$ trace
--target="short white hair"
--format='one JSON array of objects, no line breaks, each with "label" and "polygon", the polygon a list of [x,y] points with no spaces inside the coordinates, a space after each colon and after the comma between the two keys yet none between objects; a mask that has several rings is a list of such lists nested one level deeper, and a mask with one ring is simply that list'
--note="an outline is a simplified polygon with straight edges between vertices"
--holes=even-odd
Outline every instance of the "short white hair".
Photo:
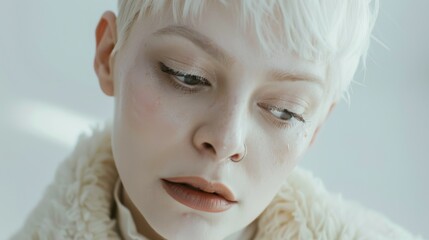
[{"label": "short white hair", "polygon": [[[339,79],[331,90],[334,94],[333,98],[337,99],[344,94],[348,96],[347,90],[361,59],[364,67],[373,28],[378,12],[379,0],[230,0],[218,0],[216,1],[226,7],[237,9],[237,20],[245,27],[251,25],[263,49],[268,52],[274,49],[284,48],[290,53],[307,60],[328,63],[328,72],[332,73],[337,70],[341,73],[336,73]],[[171,11],[174,19],[177,23],[187,19],[198,19],[208,0],[118,0],[118,15],[117,22],[118,40],[113,53],[114,54],[120,49],[128,37],[132,24],[143,16],[157,15],[162,11]],[[211,4],[216,0],[209,0]]]}]

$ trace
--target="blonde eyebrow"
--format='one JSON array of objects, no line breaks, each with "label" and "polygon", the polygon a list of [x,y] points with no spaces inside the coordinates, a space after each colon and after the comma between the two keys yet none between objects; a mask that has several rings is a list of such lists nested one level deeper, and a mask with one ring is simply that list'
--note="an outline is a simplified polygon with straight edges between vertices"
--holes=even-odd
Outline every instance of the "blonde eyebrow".
[{"label": "blonde eyebrow", "polygon": [[206,36],[196,31],[185,26],[177,25],[170,25],[155,32],[154,35],[174,35],[182,37],[190,41],[211,56],[221,63],[226,66],[230,66],[233,62],[233,58],[227,54],[218,46]]},{"label": "blonde eyebrow", "polygon": [[286,72],[279,70],[272,70],[269,76],[272,76],[275,80],[282,81],[305,81],[315,83],[321,86],[323,85],[323,80],[319,77],[313,74],[308,73],[290,72]]}]

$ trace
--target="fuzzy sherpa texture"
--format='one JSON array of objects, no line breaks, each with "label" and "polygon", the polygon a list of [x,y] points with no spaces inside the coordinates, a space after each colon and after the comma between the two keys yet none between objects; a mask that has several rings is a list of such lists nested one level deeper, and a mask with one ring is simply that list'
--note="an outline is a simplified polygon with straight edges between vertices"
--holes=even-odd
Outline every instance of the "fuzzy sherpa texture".
[{"label": "fuzzy sherpa texture", "polygon": [[[118,175],[113,158],[111,146],[111,127],[96,127],[91,136],[81,136],[71,155],[59,165],[53,183],[48,186],[42,199],[28,217],[23,226],[11,239],[15,240],[31,239],[35,240],[101,239],[121,239],[116,220],[113,217],[112,210],[114,205],[113,192]],[[381,215],[352,202],[346,201],[338,194],[329,193],[325,188],[320,180],[316,178],[308,171],[297,167],[288,177],[283,187],[263,213],[258,217],[258,229],[255,239],[279,240],[309,240],[313,239],[324,240],[422,240],[421,237],[414,236],[402,228]]]}]

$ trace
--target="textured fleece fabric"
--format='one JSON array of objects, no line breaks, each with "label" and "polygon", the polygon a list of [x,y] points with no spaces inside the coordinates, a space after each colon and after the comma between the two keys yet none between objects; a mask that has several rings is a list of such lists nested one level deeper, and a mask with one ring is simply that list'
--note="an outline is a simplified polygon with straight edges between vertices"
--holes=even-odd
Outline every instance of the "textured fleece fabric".
[{"label": "textured fleece fabric", "polygon": [[[90,136],[81,135],[75,148],[69,157],[59,165],[54,180],[45,191],[43,197],[30,214],[22,227],[15,234],[11,239],[55,240],[88,239],[120,239],[117,223],[112,212],[114,205],[113,191],[118,175],[112,154],[111,143],[111,126],[95,128]],[[291,172],[282,188],[262,214],[258,218],[258,228],[255,239],[281,240],[343,240],[422,240],[422,237],[412,235],[401,227],[393,223],[385,217],[356,203],[346,201],[338,194],[329,193],[320,180],[316,178],[307,170],[297,167]]]}]

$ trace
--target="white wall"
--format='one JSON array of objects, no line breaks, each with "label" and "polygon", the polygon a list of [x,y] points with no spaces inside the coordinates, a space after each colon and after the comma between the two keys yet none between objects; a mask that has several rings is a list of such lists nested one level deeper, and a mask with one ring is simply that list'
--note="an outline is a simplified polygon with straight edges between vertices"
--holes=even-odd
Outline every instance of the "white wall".
[{"label": "white wall", "polygon": [[[87,129],[89,124],[105,119],[112,114],[113,101],[102,94],[92,69],[92,59],[94,52],[94,30],[99,17],[105,9],[115,9],[115,1],[83,1],[23,0],[23,1],[0,1],[0,157],[2,164],[0,171],[0,189],[1,193],[0,216],[0,239],[6,238],[21,225],[25,217],[41,197],[46,186],[52,179],[57,165],[70,151],[78,133]],[[426,172],[429,167],[428,141],[429,99],[429,18],[427,12],[429,0],[393,1],[382,0],[380,16],[375,31],[376,36],[391,48],[387,51],[378,44],[373,44],[369,56],[365,87],[354,85],[351,108],[343,103],[339,104],[324,127],[315,144],[302,162],[304,166],[313,170],[331,191],[340,192],[347,198],[356,200],[383,213],[396,222],[413,232],[429,238],[429,206],[429,176]],[[357,78],[363,78],[361,73]]]},{"label": "white wall", "polygon": [[426,12],[429,8],[429,0],[398,1],[381,1],[381,10],[374,34],[391,49],[387,50],[376,43],[372,45],[367,65],[366,79],[363,81],[363,75],[356,78],[365,83],[365,87],[354,85],[350,109],[342,103],[331,116],[313,149],[309,152],[303,163],[322,177],[330,190],[342,192],[345,197],[358,200],[365,205],[378,210],[413,232],[421,234],[429,239],[429,175],[427,170],[429,166],[429,46],[429,16]]}]

